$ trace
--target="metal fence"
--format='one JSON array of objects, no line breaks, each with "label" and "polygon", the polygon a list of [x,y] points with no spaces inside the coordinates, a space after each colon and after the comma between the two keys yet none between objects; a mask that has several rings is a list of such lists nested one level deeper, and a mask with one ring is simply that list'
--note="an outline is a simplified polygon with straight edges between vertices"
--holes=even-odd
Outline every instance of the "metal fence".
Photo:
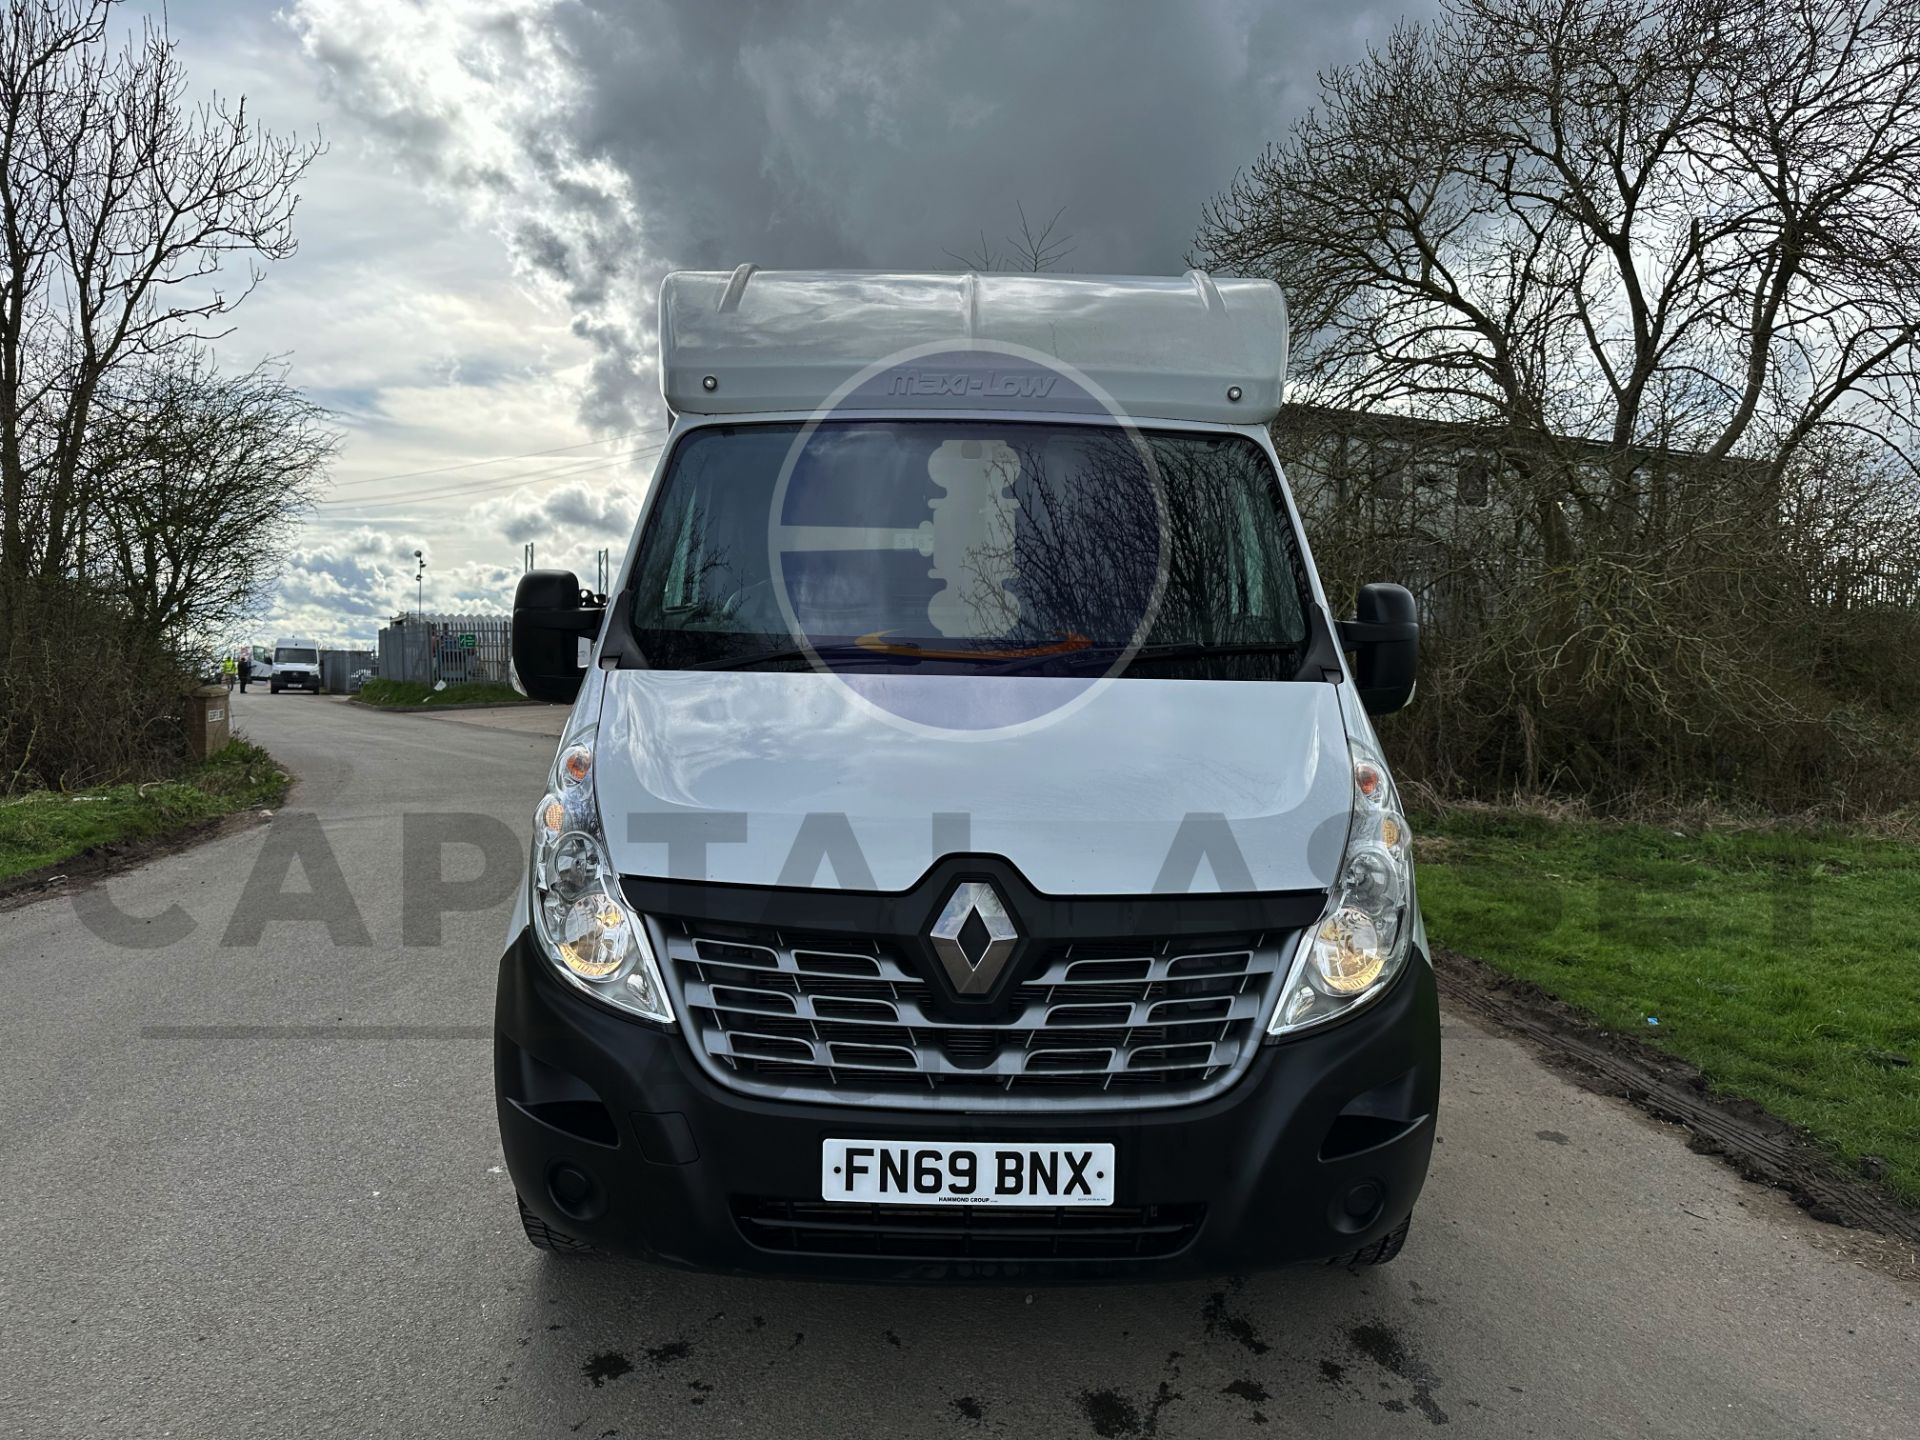
[{"label": "metal fence", "polygon": [[345,694],[356,688],[352,681],[354,673],[362,670],[373,671],[376,661],[375,652],[360,650],[323,650],[319,653],[323,689],[334,694]]},{"label": "metal fence", "polygon": [[383,679],[422,683],[509,682],[510,644],[510,618],[496,615],[431,615],[398,617],[378,634],[377,674]]},{"label": "metal fence", "polygon": [[1829,562],[1816,577],[1816,599],[1838,610],[1887,609],[1920,609],[1920,569],[1897,565],[1875,559],[1842,557]]}]

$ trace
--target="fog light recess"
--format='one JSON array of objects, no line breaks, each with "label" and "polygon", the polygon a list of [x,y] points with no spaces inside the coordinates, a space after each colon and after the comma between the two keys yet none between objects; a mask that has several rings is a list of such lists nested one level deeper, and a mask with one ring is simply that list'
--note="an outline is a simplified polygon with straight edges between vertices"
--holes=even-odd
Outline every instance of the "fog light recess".
[{"label": "fog light recess", "polygon": [[1378,1180],[1366,1179],[1349,1186],[1335,1198],[1330,1207],[1329,1220],[1335,1230],[1344,1233],[1358,1233],[1367,1229],[1378,1220],[1384,1209],[1386,1201],[1385,1187]]},{"label": "fog light recess", "polygon": [[554,1205],[565,1215],[575,1220],[589,1220],[597,1217],[605,1208],[604,1194],[600,1186],[589,1173],[571,1163],[560,1162],[550,1168],[547,1179],[548,1194]]}]

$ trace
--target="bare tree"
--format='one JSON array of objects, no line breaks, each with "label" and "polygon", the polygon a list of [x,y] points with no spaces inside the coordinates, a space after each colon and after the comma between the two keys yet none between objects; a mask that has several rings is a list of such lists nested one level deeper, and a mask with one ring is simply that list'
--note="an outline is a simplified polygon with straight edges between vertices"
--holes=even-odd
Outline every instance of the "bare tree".
[{"label": "bare tree", "polygon": [[132,628],[148,638],[219,635],[256,609],[338,445],[326,413],[288,384],[283,369],[265,366],[240,376],[221,376],[202,352],[182,351],[137,376],[125,393],[108,397],[84,465],[95,500],[88,544],[87,577],[118,600]]},{"label": "bare tree", "polygon": [[[175,46],[162,24],[146,21],[123,40],[114,32],[120,0],[6,0],[0,11],[0,788],[68,785],[163,771],[181,758],[176,717],[181,687],[207,637],[193,629],[247,603],[328,448],[313,411],[271,371],[221,382],[195,348],[226,331],[225,318],[260,278],[262,264],[294,253],[295,186],[321,147],[261,132],[242,103],[191,103]],[[76,664],[115,676],[105,692],[71,683]]]},{"label": "bare tree", "polygon": [[151,21],[118,49],[109,33],[120,0],[10,0],[0,19],[0,392],[0,604],[22,577],[71,574],[93,501],[83,457],[104,389],[116,371],[222,332],[221,320],[259,279],[259,263],[292,255],[296,184],[320,147],[266,134],[250,120],[244,102],[191,104],[173,40]]},{"label": "bare tree", "polygon": [[[1303,340],[1296,380],[1309,398],[1344,406],[1414,406],[1424,413],[1602,442],[1623,453],[1652,445],[1762,458],[1777,475],[1822,427],[1905,431],[1920,389],[1920,2],[1893,0],[1449,0],[1433,27],[1402,25],[1382,52],[1323,77],[1324,104],[1209,207],[1198,245],[1207,264],[1284,278]],[[1591,509],[1632,495],[1580,487],[1572,498]]]},{"label": "bare tree", "polygon": [[1061,207],[1037,230],[1025,214],[1023,204],[1017,203],[1019,234],[1004,237],[1005,250],[995,251],[982,228],[976,249],[964,253],[948,249],[943,252],[968,270],[984,273],[998,270],[1039,273],[1057,269],[1076,249],[1071,233],[1059,233],[1058,229],[1065,207]]},{"label": "bare tree", "polygon": [[1833,748],[1808,760],[1809,735],[1853,735],[1851,755],[1887,748],[1840,714],[1850,701],[1807,640],[1833,576],[1854,569],[1920,574],[1920,543],[1910,519],[1920,461],[1912,446],[1920,373],[1920,0],[1446,0],[1432,25],[1402,25],[1379,52],[1321,76],[1322,103],[1207,208],[1196,246],[1201,264],[1277,277],[1289,292],[1298,340],[1289,398],[1326,408],[1453,422],[1438,450],[1473,451],[1496,508],[1436,524],[1436,512],[1389,466],[1393,503],[1327,508],[1374,565],[1391,553],[1481,576],[1473,626],[1422,688],[1434,757],[1506,782],[1626,785],[1655,759],[1671,775],[1743,779],[1768,756],[1806,792],[1833,773]]}]

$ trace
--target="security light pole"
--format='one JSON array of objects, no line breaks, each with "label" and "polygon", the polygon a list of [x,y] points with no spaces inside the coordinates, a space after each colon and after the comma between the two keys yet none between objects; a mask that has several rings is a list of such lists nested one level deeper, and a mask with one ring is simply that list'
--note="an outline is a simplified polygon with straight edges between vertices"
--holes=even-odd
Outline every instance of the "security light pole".
[{"label": "security light pole", "polygon": [[417,564],[416,579],[417,596],[416,607],[416,618],[424,621],[423,588],[423,579],[425,567],[423,551],[416,549],[415,554]]}]

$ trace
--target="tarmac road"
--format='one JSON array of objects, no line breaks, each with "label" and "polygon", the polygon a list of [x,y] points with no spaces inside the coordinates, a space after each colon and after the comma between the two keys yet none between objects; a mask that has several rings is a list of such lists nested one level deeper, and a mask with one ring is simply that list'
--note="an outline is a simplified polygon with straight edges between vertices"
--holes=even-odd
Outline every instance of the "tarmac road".
[{"label": "tarmac road", "polygon": [[[0,914],[0,1431],[26,1436],[1133,1436],[1458,1434],[1910,1437],[1920,1432],[1920,1287],[1847,1261],[1842,1240],[1623,1105],[1571,1088],[1510,1041],[1449,1016],[1440,1146],[1406,1253],[1375,1273],[1311,1270],[1126,1289],[881,1289],[719,1279],[538,1255],[521,1238],[493,1124],[488,1033],[510,866],[553,748],[554,713],[527,709],[431,717],[376,714],[324,697],[236,695],[237,722],[303,777],[287,810],[265,825],[153,863],[80,895]],[[487,909],[446,915],[438,945],[399,899],[403,816],[475,815],[452,823],[496,850]],[[251,944],[245,887],[264,849],[278,877],[290,847],[320,858],[284,883],[320,892],[314,920],[273,920]],[[456,848],[447,863],[456,884],[480,859]]]}]

